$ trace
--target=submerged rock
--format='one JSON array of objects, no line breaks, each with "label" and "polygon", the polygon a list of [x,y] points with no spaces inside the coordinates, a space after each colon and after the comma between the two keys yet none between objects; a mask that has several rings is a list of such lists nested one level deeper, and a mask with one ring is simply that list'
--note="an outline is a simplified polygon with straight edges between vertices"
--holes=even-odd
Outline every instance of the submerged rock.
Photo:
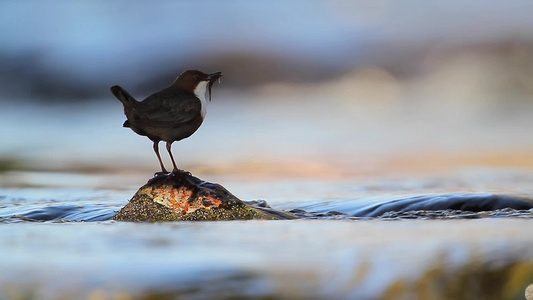
[{"label": "submerged rock", "polygon": [[183,221],[204,220],[208,221],[223,220],[243,220],[258,219],[271,220],[296,219],[297,217],[291,213],[275,210],[269,207],[262,202],[243,202],[219,184],[206,182],[187,173],[169,173],[167,174],[160,174],[151,179],[139,189],[127,205],[122,208],[113,218],[113,220],[122,221]]}]

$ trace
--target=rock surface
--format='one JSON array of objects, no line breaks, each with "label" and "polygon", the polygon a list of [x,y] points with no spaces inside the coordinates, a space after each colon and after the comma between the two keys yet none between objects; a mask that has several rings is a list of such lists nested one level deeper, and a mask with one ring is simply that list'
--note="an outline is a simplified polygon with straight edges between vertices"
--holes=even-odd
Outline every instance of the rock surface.
[{"label": "rock surface", "polygon": [[167,174],[158,174],[139,189],[127,205],[122,208],[112,219],[118,221],[186,221],[203,220],[207,221],[224,220],[248,220],[252,219],[275,220],[286,220],[299,218],[290,213],[276,210],[269,207],[263,202],[243,202],[219,184],[206,182],[187,173],[169,173]]}]

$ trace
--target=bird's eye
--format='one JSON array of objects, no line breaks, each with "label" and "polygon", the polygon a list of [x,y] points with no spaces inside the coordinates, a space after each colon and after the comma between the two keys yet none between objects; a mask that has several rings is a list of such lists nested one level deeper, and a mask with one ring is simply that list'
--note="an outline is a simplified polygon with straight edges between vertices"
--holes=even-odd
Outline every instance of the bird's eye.
[{"label": "bird's eye", "polygon": [[200,81],[200,76],[198,75],[194,75],[195,80]]}]

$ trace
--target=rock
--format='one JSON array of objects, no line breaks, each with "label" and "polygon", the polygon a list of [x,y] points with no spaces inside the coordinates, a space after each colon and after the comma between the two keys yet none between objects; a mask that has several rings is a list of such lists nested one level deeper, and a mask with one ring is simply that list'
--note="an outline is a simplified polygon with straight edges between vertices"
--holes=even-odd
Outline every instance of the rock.
[{"label": "rock", "polygon": [[246,220],[255,219],[270,220],[297,219],[295,215],[287,212],[275,210],[269,207],[263,202],[243,202],[219,184],[206,182],[187,173],[169,173],[167,174],[158,174],[139,189],[127,205],[122,208],[112,219],[118,221],[196,221],[204,220],[208,221],[221,220]]}]

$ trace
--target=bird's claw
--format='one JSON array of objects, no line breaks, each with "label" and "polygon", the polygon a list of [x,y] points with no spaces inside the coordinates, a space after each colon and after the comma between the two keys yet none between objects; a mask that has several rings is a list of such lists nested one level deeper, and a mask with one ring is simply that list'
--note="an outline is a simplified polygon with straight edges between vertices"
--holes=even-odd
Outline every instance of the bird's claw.
[{"label": "bird's claw", "polygon": [[172,175],[181,175],[192,176],[192,174],[188,171],[180,169],[174,169],[171,174]]},{"label": "bird's claw", "polygon": [[162,172],[158,172],[154,173],[154,177],[156,177],[164,175],[171,174],[167,171],[160,171]]}]

